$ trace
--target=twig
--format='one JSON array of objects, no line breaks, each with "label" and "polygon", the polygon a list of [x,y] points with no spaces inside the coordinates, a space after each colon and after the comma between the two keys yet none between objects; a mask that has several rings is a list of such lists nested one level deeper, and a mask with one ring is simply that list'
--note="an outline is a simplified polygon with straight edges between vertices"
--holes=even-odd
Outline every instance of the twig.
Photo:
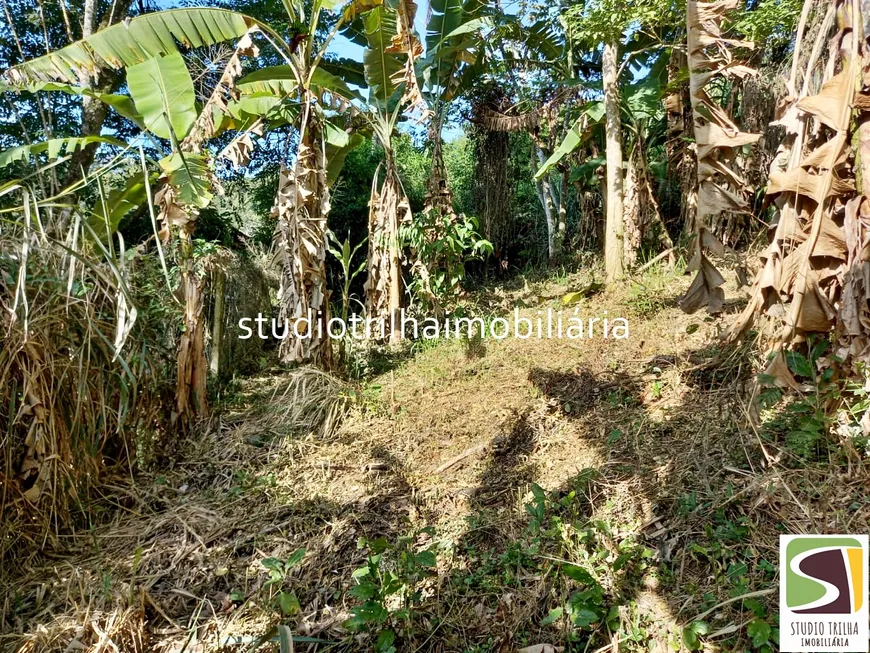
[{"label": "twig", "polygon": [[675,251],[675,247],[672,247],[662,252],[639,268],[635,273],[640,273],[645,271],[659,261],[663,259]]},{"label": "twig", "polygon": [[490,447],[499,443],[500,438],[496,438],[491,441],[486,443],[476,445],[465,450],[455,457],[444,463],[435,470],[436,475],[437,474],[443,473],[465,459],[471,456],[483,453]]},{"label": "twig", "polygon": [[744,599],[768,595],[778,591],[775,589],[765,589],[751,592],[726,600],[697,615],[689,621],[692,622],[702,619],[718,609],[730,604]]}]

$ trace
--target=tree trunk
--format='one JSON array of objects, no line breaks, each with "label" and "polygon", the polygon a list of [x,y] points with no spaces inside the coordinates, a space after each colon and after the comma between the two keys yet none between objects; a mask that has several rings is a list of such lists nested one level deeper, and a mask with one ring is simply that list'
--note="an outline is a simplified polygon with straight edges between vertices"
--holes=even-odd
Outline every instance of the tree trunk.
[{"label": "tree trunk", "polygon": [[392,345],[402,339],[400,314],[402,295],[402,281],[400,259],[399,224],[411,219],[410,205],[404,193],[395,163],[389,152],[384,165],[386,172],[384,180],[379,192],[377,186],[380,169],[376,171],[369,204],[369,239],[368,276],[365,286],[367,319],[377,321],[371,336],[376,339],[388,338]]},{"label": "tree trunk", "polygon": [[203,306],[201,282],[194,268],[193,245],[190,231],[183,226],[179,232],[181,268],[181,293],[184,299],[184,330],[180,338],[177,360],[177,384],[176,395],[178,416],[183,424],[190,424],[194,416],[207,413],[206,374],[207,365],[205,354],[204,329],[202,316]]},{"label": "tree trunk", "polygon": [[[100,24],[96,25],[96,8],[97,0],[86,0],[82,25],[82,37],[86,38],[125,17],[133,0],[119,0],[110,12],[107,12]],[[82,95],[81,136],[100,135],[108,113],[108,106],[97,99]],[[99,143],[89,143],[72,154],[62,186],[67,187],[82,179],[93,163]],[[89,87],[103,93],[113,93],[120,87],[122,80],[121,76],[108,69],[92,74]]]},{"label": "tree trunk", "polygon": [[443,157],[442,136],[443,116],[444,108],[440,108],[433,118],[429,133],[429,138],[433,145],[432,158],[429,177],[426,182],[426,193],[424,211],[431,210],[437,210],[443,216],[448,215],[453,216],[453,198],[448,183]]},{"label": "tree trunk", "polygon": [[605,261],[606,279],[608,283],[622,278],[624,274],[623,179],[623,161],[621,135],[621,124],[618,79],[618,43],[604,45],[602,57],[602,72],[605,98],[606,132],[606,194]]},{"label": "tree trunk", "polygon": [[326,369],[332,367],[332,353],[327,326],[330,318],[329,307],[329,292],[326,285],[327,219],[330,207],[330,197],[321,142],[321,126],[315,114],[313,99],[309,98],[303,109],[300,141],[294,166],[282,171],[274,213],[278,219],[277,229],[279,250],[283,260],[280,294],[281,300],[282,336],[279,351],[282,360],[287,363],[300,362],[312,363]]},{"label": "tree trunk", "polygon": [[210,361],[210,371],[216,377],[220,375],[221,351],[225,313],[225,302],[226,274],[218,265],[214,270],[215,287],[214,288],[214,309],[211,344]]},{"label": "tree trunk", "polygon": [[[550,182],[547,178],[536,180],[536,187],[540,201],[544,210],[546,219],[548,252],[548,258],[551,263],[557,255],[555,214],[556,210]],[[547,158],[540,146],[534,145],[535,150],[539,164],[543,165]]]},{"label": "tree trunk", "polygon": [[564,246],[567,228],[567,209],[569,189],[569,182],[570,172],[567,166],[561,170],[560,200],[559,205],[556,241],[557,251],[560,255]]},{"label": "tree trunk", "polygon": [[641,202],[639,183],[637,145],[629,152],[628,164],[623,187],[624,194],[623,201],[623,219],[624,231],[623,235],[624,257],[624,264],[629,267],[633,267],[637,262],[637,255],[644,238],[644,222],[643,209]]}]

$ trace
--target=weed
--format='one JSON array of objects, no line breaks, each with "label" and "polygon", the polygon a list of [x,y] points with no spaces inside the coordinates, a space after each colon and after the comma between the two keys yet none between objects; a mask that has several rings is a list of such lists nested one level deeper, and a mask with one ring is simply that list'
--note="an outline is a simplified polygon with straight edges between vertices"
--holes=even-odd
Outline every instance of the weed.
[{"label": "weed", "polygon": [[352,631],[376,633],[375,650],[379,653],[394,653],[397,649],[394,645],[403,628],[410,632],[415,609],[422,600],[422,583],[433,574],[437,561],[435,543],[421,549],[415,543],[422,538],[432,539],[435,530],[428,527],[416,531],[413,535],[401,536],[393,544],[383,537],[371,540],[360,539],[358,547],[367,549],[369,554],[364,565],[355,570],[352,575],[357,584],[350,589],[349,594],[361,602],[351,609],[351,618],[344,623]]},{"label": "weed", "polygon": [[[306,551],[303,547],[295,551],[285,560],[271,557],[262,560],[261,564],[269,571],[269,579],[264,585],[264,589],[270,588],[270,602],[280,609],[281,613],[286,616],[298,613],[300,609],[300,604],[295,594],[281,589],[291,572],[304,558]],[[273,588],[278,588],[276,593],[271,592]]]}]

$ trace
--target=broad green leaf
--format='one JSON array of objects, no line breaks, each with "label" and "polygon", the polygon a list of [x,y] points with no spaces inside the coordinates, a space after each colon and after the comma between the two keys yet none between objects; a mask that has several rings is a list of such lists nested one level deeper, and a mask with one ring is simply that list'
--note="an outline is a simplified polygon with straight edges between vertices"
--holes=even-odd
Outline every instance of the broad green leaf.
[{"label": "broad green leaf", "polygon": [[[186,205],[191,205],[201,209],[206,207],[210,203],[212,196],[210,189],[210,173],[205,156],[187,153],[183,155],[178,151],[159,161],[159,165],[167,180],[177,192],[179,203]],[[266,565],[265,559],[262,564]]]},{"label": "broad green leaf", "polygon": [[564,610],[561,606],[553,609],[549,610],[548,614],[545,618],[540,621],[540,626],[546,626],[551,624],[555,622],[563,616]]},{"label": "broad green leaf", "polygon": [[700,648],[700,641],[696,633],[687,627],[682,629],[682,640],[685,647],[690,651],[698,651]]},{"label": "broad green leaf", "polygon": [[278,595],[277,601],[279,607],[284,615],[291,615],[300,611],[301,609],[299,602],[294,593],[282,591]]},{"label": "broad green leaf", "polygon": [[546,161],[536,172],[534,177],[536,181],[540,179],[554,166],[577,149],[590,135],[590,131],[586,129],[582,117],[569,130],[560,144]]},{"label": "broad green leaf", "polygon": [[572,612],[572,620],[575,625],[581,628],[585,628],[598,621],[600,616],[595,612],[587,608],[581,608]]},{"label": "broad green leaf", "polygon": [[312,86],[323,91],[327,91],[348,100],[357,100],[364,101],[362,95],[357,91],[352,90],[343,79],[319,67],[314,72],[312,76]]},{"label": "broad green leaf", "polygon": [[5,73],[8,81],[16,86],[36,81],[59,81],[82,85],[101,67],[107,65],[117,69],[142,63],[152,58],[177,53],[179,43],[186,47],[200,47],[240,38],[252,27],[260,25],[255,19],[233,11],[213,8],[185,8],[145,14],[99,31],[91,36],[44,56],[14,67]]},{"label": "broad green leaf", "polygon": [[294,74],[290,65],[277,65],[263,68],[248,74],[244,76],[236,82],[236,87],[241,94],[268,93],[280,97],[289,96],[295,92],[298,85]]},{"label": "broad green leaf", "polygon": [[588,571],[576,565],[564,565],[562,568],[563,573],[570,578],[585,585],[592,585],[595,583],[594,579]]},{"label": "broad green leaf", "polygon": [[123,187],[113,189],[106,195],[105,204],[102,200],[98,201],[88,221],[95,233],[101,235],[107,232],[111,234],[116,231],[122,219],[132,211],[143,205],[147,199],[147,190],[145,178],[141,173],[137,172],[127,179]]},{"label": "broad green leaf", "polygon": [[319,65],[320,68],[342,79],[346,83],[365,88],[366,84],[364,70],[362,63],[358,61],[346,58],[336,58],[334,59],[323,59]]},{"label": "broad green leaf", "polygon": [[369,87],[369,103],[384,110],[389,110],[392,98],[397,89],[393,77],[402,69],[403,63],[398,55],[385,51],[390,47],[392,35],[396,33],[396,13],[383,6],[378,6],[365,14],[363,18],[368,46],[364,52],[363,58],[366,81]]},{"label": "broad green leaf", "polygon": [[423,75],[428,89],[442,99],[448,101],[457,95],[460,89],[467,83],[473,83],[473,78],[462,73],[463,64],[474,64],[477,60],[476,50],[479,46],[479,33],[485,21],[478,16],[483,5],[475,0],[433,0],[430,4],[430,15],[426,32],[426,55]]},{"label": "broad green leaf", "polygon": [[59,138],[11,148],[0,153],[0,169],[16,161],[29,160],[38,154],[46,153],[50,159],[55,159],[64,155],[68,155],[92,143],[103,143],[126,148],[127,144],[113,137],[103,136],[86,136],[82,137]]},{"label": "broad green leaf", "polygon": [[306,553],[306,549],[303,547],[294,551],[288,558],[285,565],[287,569],[294,567],[303,559]]},{"label": "broad green leaf", "polygon": [[348,592],[350,595],[363,601],[371,599],[376,596],[378,589],[374,583],[368,582],[363,582],[365,583],[358,584],[350,588]]},{"label": "broad green leaf", "polygon": [[282,560],[272,557],[262,559],[261,564],[267,569],[274,571],[281,571],[283,566]]},{"label": "broad green leaf", "polygon": [[375,8],[383,6],[383,0],[352,0],[345,8],[343,12],[343,18],[346,23],[350,23],[363,14]]},{"label": "broad green leaf", "polygon": [[633,120],[650,119],[655,119],[663,114],[662,93],[658,80],[653,77],[649,77],[639,83],[622,88],[623,105]]},{"label": "broad green leaf", "polygon": [[752,640],[753,645],[755,648],[759,648],[767,643],[771,635],[771,627],[765,620],[758,618],[754,618],[747,626],[746,633]]},{"label": "broad green leaf", "polygon": [[164,57],[155,57],[144,62],[130,67],[127,72],[127,83],[136,108],[143,117],[145,128],[161,138],[182,140],[195,122],[197,115],[193,83],[182,56],[177,52]]},{"label": "broad green leaf", "polygon": [[785,351],[785,359],[790,370],[796,375],[811,378],[813,377],[813,369],[810,363],[804,355],[798,352],[792,351]]},{"label": "broad green leaf", "polygon": [[[573,152],[592,135],[591,126],[603,117],[603,102],[588,103],[581,115],[565,136],[561,143],[543,165],[535,173],[535,180],[541,179],[551,168]],[[602,111],[599,115],[598,106],[602,106]],[[585,117],[589,118],[588,122]]]},{"label": "broad green leaf", "polygon": [[326,148],[327,180],[330,185],[336,181],[342,169],[347,156],[352,150],[360,146],[365,140],[363,136],[357,133],[349,135],[345,131],[338,128],[330,123],[326,123],[325,128]]}]

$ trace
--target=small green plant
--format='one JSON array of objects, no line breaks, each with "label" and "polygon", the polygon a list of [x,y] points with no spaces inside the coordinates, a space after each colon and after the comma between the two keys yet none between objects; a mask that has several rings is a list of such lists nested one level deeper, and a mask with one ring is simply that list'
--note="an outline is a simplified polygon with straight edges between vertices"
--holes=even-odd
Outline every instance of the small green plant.
[{"label": "small green plant", "polygon": [[435,529],[428,527],[416,531],[413,535],[401,536],[393,543],[382,537],[371,541],[362,539],[358,543],[359,548],[368,550],[367,562],[352,573],[357,584],[350,589],[349,593],[360,602],[351,609],[351,618],[344,623],[346,627],[355,631],[377,633],[374,648],[379,653],[393,653],[397,650],[394,645],[398,634],[403,628],[410,629],[415,607],[419,604],[422,598],[421,584],[432,575],[437,562],[435,543],[421,549],[416,543],[421,537],[432,538]]},{"label": "small green plant", "polygon": [[[261,563],[267,570],[269,574],[269,579],[264,585],[264,589],[270,589],[270,600],[279,608],[283,615],[288,616],[299,612],[300,604],[295,594],[281,589],[291,572],[304,558],[306,551],[303,547],[295,551],[285,560],[272,557],[263,559]],[[278,592],[271,593],[276,587]]]},{"label": "small green plant", "polygon": [[346,323],[348,319],[351,298],[350,289],[353,282],[365,269],[366,265],[365,259],[357,266],[353,268],[353,260],[359,250],[367,242],[366,237],[355,246],[352,246],[349,236],[343,242],[339,240],[332,231],[328,231],[329,242],[328,251],[334,256],[341,266],[342,272],[341,301],[342,299],[341,312],[342,321]]},{"label": "small green plant", "polygon": [[776,412],[776,406],[782,405],[783,393],[775,385],[778,379],[766,374],[759,375],[759,382],[768,387],[760,396],[761,407],[766,410],[768,417],[764,421],[764,431],[767,436],[781,437],[789,451],[804,460],[822,460],[828,451],[827,434],[832,427],[834,421],[829,409],[833,405],[849,404],[851,398],[849,388],[836,380],[834,366],[828,365],[819,371],[819,361],[829,348],[829,342],[824,339],[809,337],[806,353],[799,351],[786,351],[784,356],[789,372],[811,390],[788,402]]},{"label": "small green plant", "polygon": [[416,264],[412,266],[413,280],[408,288],[424,307],[439,309],[444,300],[457,296],[461,291],[465,276],[465,263],[470,260],[479,259],[493,252],[493,244],[479,236],[479,226],[477,218],[461,214],[457,216],[441,215],[439,211],[433,210],[415,215],[413,222],[400,226],[400,237],[403,244],[411,249]]}]

